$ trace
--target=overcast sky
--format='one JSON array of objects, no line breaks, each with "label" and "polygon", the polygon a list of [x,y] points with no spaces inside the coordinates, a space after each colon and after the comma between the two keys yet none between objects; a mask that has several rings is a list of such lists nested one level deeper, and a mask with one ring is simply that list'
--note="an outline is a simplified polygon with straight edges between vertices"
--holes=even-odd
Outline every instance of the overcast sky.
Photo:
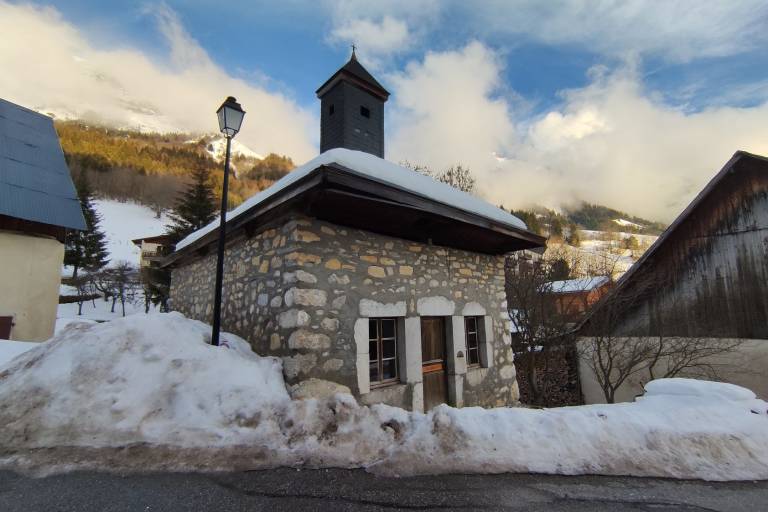
[{"label": "overcast sky", "polygon": [[387,158],[396,162],[406,160],[438,168],[461,163],[477,174],[481,194],[493,203],[519,207],[534,203],[556,206],[578,199],[598,202],[653,219],[670,221],[738,148],[768,155],[768,3],[764,1],[511,1],[311,1],[283,0],[279,2],[198,0],[155,2],[76,0],[57,2],[0,2],[0,97],[43,111],[161,129],[206,132],[216,130],[214,111],[225,96],[234,94],[248,111],[239,140],[260,153],[286,153],[299,164],[317,154],[319,105],[313,91],[349,58],[349,44],[356,43],[360,60],[393,93],[387,105]]}]

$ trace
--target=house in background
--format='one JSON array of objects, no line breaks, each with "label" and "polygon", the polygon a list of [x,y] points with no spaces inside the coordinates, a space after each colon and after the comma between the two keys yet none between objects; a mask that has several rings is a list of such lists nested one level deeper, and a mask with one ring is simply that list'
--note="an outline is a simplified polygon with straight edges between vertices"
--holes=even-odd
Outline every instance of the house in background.
[{"label": "house in background", "polygon": [[[413,171],[384,160],[384,104],[389,94],[353,57],[317,91],[321,101],[321,155],[288,174],[272,186],[250,198],[228,215],[221,327],[248,339],[257,353],[282,357],[286,379],[295,396],[317,396],[335,391],[351,392],[363,403],[383,403],[420,411],[438,404],[496,406],[517,403],[518,393],[511,346],[505,289],[505,254],[544,246],[544,238],[528,231],[522,221],[493,205]],[[190,317],[211,322],[218,221],[182,240],[163,264],[171,266],[171,307]]]},{"label": "house in background", "polygon": [[155,266],[159,264],[166,256],[173,252],[173,241],[171,235],[156,235],[132,240],[133,244],[141,249],[139,264],[140,268]]},{"label": "house in background", "polygon": [[611,279],[606,276],[595,276],[589,277],[549,282],[547,292],[555,302],[556,311],[562,315],[572,315],[575,317],[582,315],[606,293],[607,293],[611,286]]},{"label": "house in background", "polygon": [[[726,340],[742,340],[739,351],[711,362],[730,367],[732,371],[724,371],[726,380],[753,390],[763,398],[768,398],[768,158],[739,151],[726,164],[640,259],[617,283],[613,291],[597,305],[581,329],[582,335],[608,334],[638,338],[694,338],[711,343]],[[585,365],[580,372],[584,396],[587,404],[604,400],[594,375]],[[643,380],[648,381],[647,375],[632,376],[619,390],[617,400],[630,400],[642,391]],[[610,311],[607,304],[618,305],[619,310]],[[603,318],[616,318],[617,321],[603,322]]]},{"label": "house in background", "polygon": [[51,118],[4,100],[0,99],[0,339],[41,341],[53,336],[64,253],[64,237],[67,229],[85,229],[86,225],[72,180]]}]

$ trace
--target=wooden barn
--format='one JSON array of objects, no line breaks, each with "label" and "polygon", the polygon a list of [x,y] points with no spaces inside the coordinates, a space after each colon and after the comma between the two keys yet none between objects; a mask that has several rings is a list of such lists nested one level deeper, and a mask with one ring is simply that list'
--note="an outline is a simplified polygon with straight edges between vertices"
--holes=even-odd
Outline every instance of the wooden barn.
[{"label": "wooden barn", "polygon": [[[605,334],[599,331],[610,330],[616,335],[642,337],[673,337],[718,340],[728,339],[745,341],[739,349],[739,372],[726,372],[732,382],[750,387],[764,397],[768,395],[768,158],[739,151],[724,166],[634,266],[619,280],[608,301],[601,302],[581,329],[584,335]],[[636,395],[645,376],[639,375],[621,395],[626,399]],[[596,401],[587,374],[585,393],[587,401]]]}]

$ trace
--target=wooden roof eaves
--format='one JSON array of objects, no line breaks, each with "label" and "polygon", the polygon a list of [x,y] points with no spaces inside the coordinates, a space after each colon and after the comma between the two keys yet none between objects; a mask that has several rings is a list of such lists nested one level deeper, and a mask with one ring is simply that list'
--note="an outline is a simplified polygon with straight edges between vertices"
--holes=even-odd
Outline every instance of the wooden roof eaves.
[{"label": "wooden roof eaves", "polygon": [[[329,171],[326,178],[329,183],[335,183],[350,186],[370,193],[375,190],[375,193],[390,201],[410,207],[414,207],[449,218],[495,231],[510,236],[523,239],[537,245],[544,246],[546,238],[515,226],[498,222],[488,218],[435,200],[427,196],[397,186],[387,182],[377,180],[367,175],[359,173],[352,169],[333,163],[325,166]],[[365,183],[374,183],[378,186],[374,190],[368,185],[354,187]]]}]

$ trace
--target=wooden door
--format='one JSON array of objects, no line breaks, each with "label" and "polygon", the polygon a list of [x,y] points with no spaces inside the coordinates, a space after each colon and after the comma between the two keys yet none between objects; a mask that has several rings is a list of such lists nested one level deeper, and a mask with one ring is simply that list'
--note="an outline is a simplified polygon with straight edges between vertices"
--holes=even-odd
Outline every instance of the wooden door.
[{"label": "wooden door", "polygon": [[0,339],[4,339],[9,340],[12,327],[13,327],[13,316],[0,316]]},{"label": "wooden door", "polygon": [[422,366],[423,380],[424,410],[428,411],[441,403],[447,403],[448,393],[447,387],[446,360],[445,323],[443,317],[422,317],[421,324],[422,346]]}]

